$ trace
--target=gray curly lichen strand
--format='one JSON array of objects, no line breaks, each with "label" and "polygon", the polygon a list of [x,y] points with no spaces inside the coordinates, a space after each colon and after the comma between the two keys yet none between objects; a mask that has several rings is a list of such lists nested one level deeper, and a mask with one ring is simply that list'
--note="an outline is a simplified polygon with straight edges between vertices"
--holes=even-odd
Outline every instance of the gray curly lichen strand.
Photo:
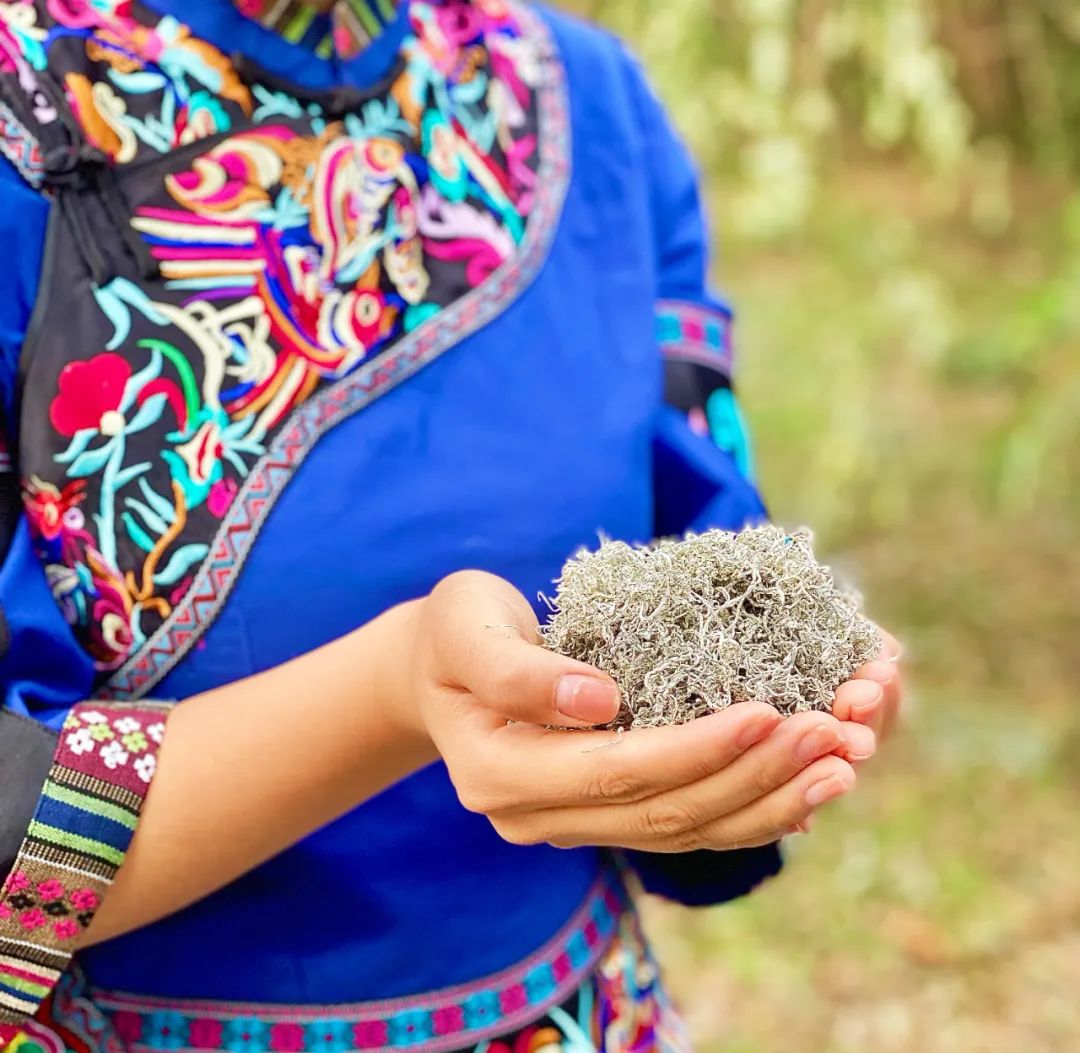
[{"label": "gray curly lichen strand", "polygon": [[737,532],[713,531],[643,547],[605,541],[596,552],[582,551],[565,564],[551,606],[554,614],[543,632],[546,647],[609,672],[621,689],[624,706],[618,726],[645,727],[683,723],[739,702],[755,700],[769,703],[786,715],[810,709],[828,710],[837,687],[881,650],[878,628],[859,612],[859,595],[838,586],[830,570],[814,558],[809,530],[785,531],[772,525]]}]

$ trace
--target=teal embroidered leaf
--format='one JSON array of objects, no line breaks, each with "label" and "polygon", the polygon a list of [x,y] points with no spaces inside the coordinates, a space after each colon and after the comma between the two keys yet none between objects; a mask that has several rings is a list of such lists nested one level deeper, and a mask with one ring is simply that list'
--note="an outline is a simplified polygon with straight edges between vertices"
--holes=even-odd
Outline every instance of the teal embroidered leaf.
[{"label": "teal embroidered leaf", "polygon": [[156,584],[165,586],[174,584],[195,564],[203,560],[209,552],[209,546],[204,544],[189,544],[177,550],[170,559],[165,568],[154,575],[153,579]]},{"label": "teal embroidered leaf", "polygon": [[117,473],[113,480],[113,490],[118,491],[135,479],[146,473],[151,467],[150,462],[144,462],[128,467]]},{"label": "teal embroidered leaf", "polygon": [[97,429],[90,428],[77,431],[64,453],[57,454],[54,458],[57,463],[68,464],[78,457],[98,434]]},{"label": "teal embroidered leaf", "polygon": [[121,513],[121,518],[129,535],[132,539],[140,548],[149,553],[153,548],[154,542],[146,532],[139,525],[130,512],[126,512]]},{"label": "teal embroidered leaf", "polygon": [[112,324],[114,330],[113,335],[106,343],[106,350],[114,350],[125,342],[130,333],[131,323],[130,311],[128,307],[112,288],[114,282],[107,285],[93,287],[93,293],[99,307]]},{"label": "teal embroidered leaf", "polygon": [[130,435],[149,427],[159,420],[167,403],[165,393],[160,393],[152,396],[146,400],[126,427],[125,432]]},{"label": "teal embroidered leaf", "polygon": [[164,534],[168,529],[167,523],[151,509],[133,497],[127,497],[124,502],[127,507],[136,510],[149,528],[158,535]]},{"label": "teal embroidered leaf", "polygon": [[166,85],[166,78],[160,74],[143,72],[123,73],[112,70],[109,78],[123,91],[135,94],[143,94],[159,90]]},{"label": "teal embroidered leaf", "polygon": [[103,446],[81,453],[73,462],[67,470],[67,475],[72,478],[84,478],[100,472],[105,466],[112,455],[114,442],[110,441]]},{"label": "teal embroidered leaf", "polygon": [[140,488],[147,502],[162,519],[171,525],[175,520],[175,510],[172,504],[165,498],[152,489],[145,479],[140,479]]},{"label": "teal embroidered leaf", "polygon": [[162,366],[162,356],[159,351],[153,350],[148,365],[130,377],[125,386],[123,400],[120,407],[121,412],[126,412],[139,392],[149,383],[154,380],[160,375]]}]

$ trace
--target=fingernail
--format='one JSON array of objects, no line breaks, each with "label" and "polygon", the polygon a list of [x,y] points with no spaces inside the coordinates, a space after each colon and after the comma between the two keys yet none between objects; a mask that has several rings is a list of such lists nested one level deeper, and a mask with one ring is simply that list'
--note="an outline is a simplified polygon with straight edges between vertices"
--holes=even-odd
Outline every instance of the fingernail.
[{"label": "fingernail", "polygon": [[786,832],[790,835],[804,835],[810,832],[814,824],[815,816],[811,814],[800,822],[792,825]]},{"label": "fingernail", "polygon": [[766,714],[757,718],[741,731],[736,738],[736,745],[739,749],[744,751],[766,738],[774,730],[781,720],[779,714],[773,715]]},{"label": "fingernail", "polygon": [[603,724],[613,720],[618,710],[618,690],[614,685],[597,678],[572,674],[563,676],[557,683],[555,695],[556,710],[563,717],[592,724]]},{"label": "fingernail", "polygon": [[864,761],[872,757],[876,750],[876,736],[871,728],[860,725],[855,725],[848,728],[846,734],[847,743],[844,753],[848,760]]},{"label": "fingernail", "polygon": [[848,788],[847,783],[838,776],[832,775],[812,785],[805,793],[804,800],[809,807],[817,807],[845,793]]},{"label": "fingernail", "polygon": [[883,699],[883,693],[879,692],[879,696],[872,701],[862,702],[851,707],[851,719],[859,723],[865,723],[875,712],[879,707]]},{"label": "fingernail", "polygon": [[794,752],[794,756],[797,763],[804,765],[830,752],[838,746],[843,740],[835,729],[825,724],[820,724],[804,734],[796,745]]}]

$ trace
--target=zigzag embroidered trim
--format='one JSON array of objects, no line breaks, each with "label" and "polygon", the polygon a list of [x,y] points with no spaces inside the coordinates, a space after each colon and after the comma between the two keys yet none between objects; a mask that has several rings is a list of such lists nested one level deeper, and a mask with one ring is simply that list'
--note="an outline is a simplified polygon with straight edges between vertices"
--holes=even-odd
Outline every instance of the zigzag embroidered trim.
[{"label": "zigzag embroidered trim", "polygon": [[19,854],[0,891],[0,1049],[10,1041],[58,982],[125,856],[156,767],[156,755],[164,736],[168,705],[147,703],[137,705],[81,703],[73,708],[64,725],[54,760]]},{"label": "zigzag embroidered trim", "polygon": [[44,159],[39,145],[6,103],[0,101],[0,152],[8,159],[27,182],[32,186],[40,185],[44,172]]},{"label": "zigzag embroidered trim", "polygon": [[617,875],[609,873],[597,881],[574,916],[537,952],[506,970],[471,983],[411,997],[374,1002],[333,1006],[242,1004],[187,1000],[163,1000],[91,989],[86,993],[89,1002],[107,1017],[126,1048],[270,1051],[329,1050],[336,1052],[407,1048],[429,1053],[458,1050],[527,1025],[570,996],[588,978],[611,943],[629,907],[625,889]]}]

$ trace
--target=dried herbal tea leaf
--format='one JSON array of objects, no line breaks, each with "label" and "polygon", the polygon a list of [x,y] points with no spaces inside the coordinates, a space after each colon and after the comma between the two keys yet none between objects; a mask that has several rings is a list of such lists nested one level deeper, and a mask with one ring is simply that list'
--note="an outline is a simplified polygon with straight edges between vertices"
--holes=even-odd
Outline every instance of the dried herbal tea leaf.
[{"label": "dried herbal tea leaf", "polygon": [[830,569],[814,559],[809,530],[787,531],[772,525],[732,533],[718,530],[644,547],[605,541],[596,552],[580,551],[564,566],[551,607],[554,615],[543,631],[546,647],[600,668],[612,676],[621,689],[624,705],[616,726],[645,727],[683,723],[742,701],[765,701],[786,715],[812,709],[829,710],[836,688],[881,650],[878,628],[860,612],[860,596],[836,583]]}]

